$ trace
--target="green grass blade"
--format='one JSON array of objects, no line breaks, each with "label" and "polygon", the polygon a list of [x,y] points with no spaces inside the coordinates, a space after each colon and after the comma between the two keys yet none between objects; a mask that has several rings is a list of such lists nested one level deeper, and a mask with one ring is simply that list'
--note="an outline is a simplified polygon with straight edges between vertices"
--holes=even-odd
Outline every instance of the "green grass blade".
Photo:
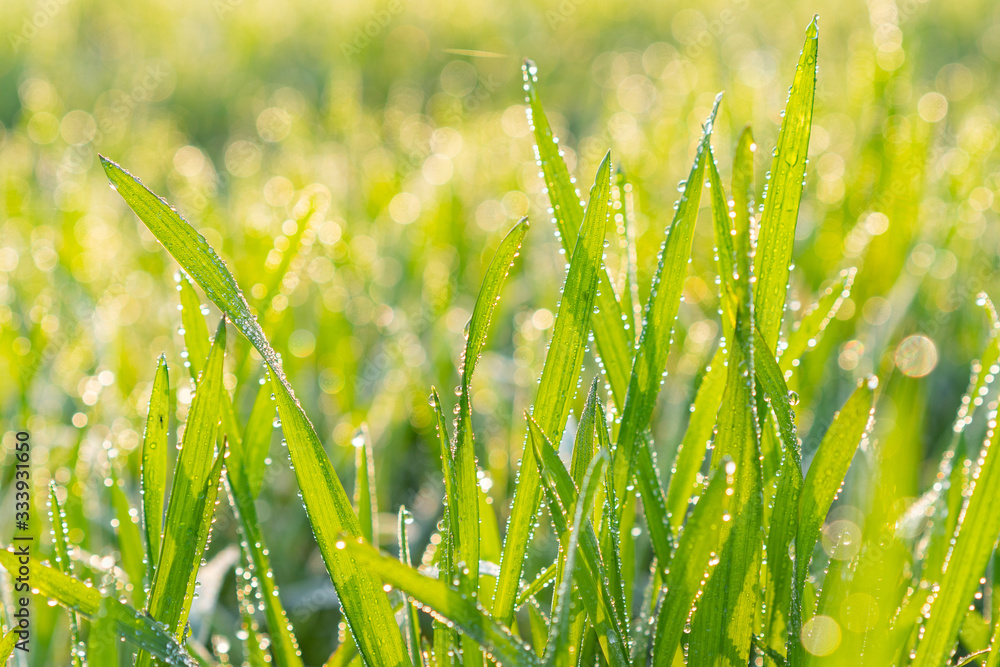
[{"label": "green grass blade", "polygon": [[764,196],[755,269],[757,284],[755,292],[755,314],[757,326],[770,348],[776,349],[784,307],[796,226],[805,175],[816,85],[818,37],[817,19],[815,17],[807,30],[806,38],[789,94]]},{"label": "green grass blade", "polygon": [[[810,465],[799,494],[799,512],[795,548],[796,557],[792,597],[792,605],[805,605],[804,588],[813,550],[819,538],[821,529],[832,504],[839,492],[858,446],[871,426],[874,391],[877,382],[873,377],[860,383],[828,429]],[[801,625],[813,611],[809,608],[792,608],[789,615],[788,653],[791,664],[800,665],[805,658],[800,641]]]},{"label": "green grass blade", "polygon": [[716,549],[720,548],[718,537],[728,505],[731,481],[724,471],[717,471],[694,507],[671,560],[666,566],[665,589],[669,592],[664,597],[657,617],[652,659],[654,667],[670,667],[678,650],[691,609],[698,594],[703,590],[706,573],[711,571]]},{"label": "green grass blade", "polygon": [[960,516],[953,546],[947,558],[940,588],[931,600],[929,614],[924,626],[923,638],[917,645],[912,667],[929,667],[944,664],[953,653],[958,633],[965,616],[965,610],[971,602],[1000,533],[1000,456],[995,450],[998,431],[995,427],[995,417],[991,416],[989,436],[979,456],[979,468],[974,474],[969,498]]},{"label": "green grass blade", "polygon": [[725,348],[720,346],[710,362],[698,388],[695,399],[691,407],[688,425],[675,457],[667,493],[667,509],[673,529],[679,529],[685,518],[690,499],[697,496],[702,488],[699,479],[699,472],[712,436],[727,377]]},{"label": "green grass blade", "polygon": [[[600,165],[572,256],[556,318],[552,338],[543,368],[533,409],[533,416],[546,432],[562,433],[575,392],[584,355],[587,346],[602,260],[610,189],[610,152]],[[525,446],[523,453],[503,550],[493,605],[493,617],[506,624],[511,622],[526,550],[540,499],[540,481],[536,472],[536,463],[532,447]]]},{"label": "green grass blade", "polygon": [[[743,667],[749,663],[756,614],[763,541],[762,517],[763,503],[760,461],[759,429],[755,407],[750,282],[748,263],[749,249],[745,247],[742,257],[737,256],[729,207],[712,153],[709,148],[708,170],[722,290],[724,335],[730,344],[726,385],[718,418],[718,426],[711,468],[733,476],[734,482],[729,511],[732,517],[720,530],[721,562],[710,578],[693,620],[688,652],[692,664],[714,663],[731,667]],[[748,225],[743,226],[744,237],[735,237],[742,246],[750,243]]]},{"label": "green grass blade", "polygon": [[[473,430],[470,386],[475,369],[482,352],[495,308],[502,288],[529,226],[525,217],[503,239],[487,271],[471,316],[466,345],[463,355],[458,413],[456,418],[453,460],[455,485],[449,508],[457,522],[457,531],[454,535],[456,568],[463,573],[462,589],[467,594],[477,597],[479,590],[480,536],[479,491]],[[475,658],[472,654],[474,646],[463,638],[465,663],[470,664]]]},{"label": "green grass blade", "polygon": [[299,648],[289,620],[281,602],[279,591],[270,565],[269,552],[260,526],[254,501],[245,481],[246,475],[232,474],[231,467],[239,464],[239,460],[232,459],[227,462],[225,480],[231,505],[236,516],[242,538],[242,547],[252,574],[251,584],[260,588],[260,597],[271,638],[271,650],[279,666],[298,667],[302,665]]},{"label": "green grass blade", "polygon": [[472,599],[464,596],[441,581],[424,576],[412,568],[391,557],[382,555],[370,546],[346,538],[338,543],[338,549],[386,583],[406,593],[431,609],[433,614],[438,615],[452,622],[466,635],[472,638],[494,660],[500,664],[537,667],[541,664],[536,655],[513,635],[507,627],[497,623]]},{"label": "green grass blade", "polygon": [[[403,606],[403,621],[411,662],[416,666],[423,665],[423,660],[421,655],[420,634],[417,606],[404,595]],[[398,510],[397,523],[399,561],[409,566],[412,564],[406,525],[412,522],[412,515],[402,504]]]},{"label": "green grass blade", "polygon": [[[49,511],[52,530],[51,531],[55,555],[56,568],[65,575],[72,576],[73,568],[69,550],[68,533],[64,509],[59,501],[55,482],[50,480],[49,489]],[[71,637],[71,659],[73,667],[82,667],[85,656],[81,650],[79,619],[77,612],[71,611],[69,615],[69,621]]]},{"label": "green grass blade", "polygon": [[[450,584],[454,577],[454,551],[453,536],[458,535],[458,513],[451,508],[457,498],[456,484],[454,470],[454,460],[447,429],[447,425],[441,401],[437,391],[432,386],[430,401],[436,417],[436,427],[442,463],[442,471],[445,487],[444,509],[442,539],[438,547],[438,555],[439,579]],[[437,667],[454,664],[453,657],[457,651],[458,638],[454,628],[436,616],[433,621],[433,654]]]},{"label": "green grass blade", "polygon": [[116,164],[102,156],[101,161],[113,186],[152,233],[259,352],[273,373],[272,382],[292,461],[314,533],[362,654],[370,665],[407,665],[409,661],[388,600],[373,578],[364,571],[334,552],[335,537],[345,531],[357,535],[359,530],[357,518],[312,425],[283,374],[280,359],[271,347],[231,273],[208,242],[171,207]]},{"label": "green grass blade", "polygon": [[579,486],[580,492],[572,514],[573,520],[565,560],[562,583],[556,590],[557,604],[553,613],[549,636],[544,656],[546,664],[558,667],[570,667],[576,664],[578,644],[572,637],[570,630],[574,598],[577,591],[573,585],[577,554],[582,527],[588,518],[608,461],[608,454],[603,450],[594,457],[584,472]]},{"label": "green grass blade", "polygon": [[[540,164],[558,236],[567,257],[571,259],[577,238],[577,231],[585,214],[580,194],[571,177],[541,104],[537,88],[537,66],[527,59],[523,65],[523,74],[527,95],[529,118],[535,141],[536,156]],[[606,269],[601,269],[599,280],[599,294],[596,300],[597,310],[591,320],[597,350],[618,404],[623,403],[632,361],[632,338],[623,326],[622,311]]]},{"label": "green grass blade", "polygon": [[615,489],[618,497],[623,497],[635,464],[636,443],[649,422],[661,384],[692,247],[694,228],[698,213],[703,185],[708,142],[722,95],[716,97],[715,103],[706,123],[693,165],[659,256],[658,263],[651,288],[651,295],[644,312],[644,320],[638,348],[633,364],[621,418],[621,425],[614,459]]},{"label": "green grass blade", "polygon": [[804,353],[815,346],[827,326],[837,313],[845,300],[849,297],[857,271],[855,266],[841,271],[838,277],[824,292],[815,304],[808,309],[789,334],[786,346],[779,360],[779,364],[787,380],[797,366]]},{"label": "green grass blade", "polygon": [[[68,609],[91,619],[96,618],[103,605],[114,624],[115,633],[126,642],[155,656],[168,664],[189,667],[194,663],[174,637],[150,617],[120,602],[116,598],[102,595],[98,589],[62,573],[52,567],[45,565],[33,558],[29,558],[28,562],[32,575],[32,586],[42,594]],[[0,565],[9,572],[17,572],[23,556],[7,549],[0,549]]]},{"label": "green grass blade", "polygon": [[375,472],[373,450],[367,425],[363,423],[352,439],[352,443],[355,448],[356,457],[355,462],[356,478],[354,494],[354,504],[357,509],[358,518],[362,537],[371,544],[377,547],[377,520],[378,512],[375,488]]},{"label": "green grass blade", "polygon": [[270,399],[271,388],[266,379],[262,379],[261,383],[244,430],[243,445],[243,462],[251,495],[255,498],[259,495],[267,467],[266,463],[274,426],[275,407]]},{"label": "green grass blade", "polygon": [[0,664],[7,664],[13,652],[20,637],[17,630],[9,630],[0,641]]},{"label": "green grass blade", "polygon": [[152,564],[156,562],[159,556],[165,498],[168,461],[168,432],[170,405],[169,400],[169,378],[165,357],[161,354],[158,360],[148,410],[142,447],[141,470],[143,527],[146,543],[147,563]]},{"label": "green grass blade", "polygon": [[1000,620],[998,620],[995,627],[990,643],[989,654],[983,667],[1000,667]]},{"label": "green grass blade", "polygon": [[[609,589],[607,576],[602,560],[596,535],[591,524],[586,523],[579,540],[585,568],[580,571],[577,579],[578,593],[586,606],[605,657],[612,667],[628,665],[627,646],[627,636],[620,625],[616,611],[616,603],[620,604]],[[552,444],[535,420],[528,416],[531,444],[541,471],[552,520],[557,533],[563,537],[560,558],[565,558],[567,550],[565,537],[572,525],[573,509],[578,504],[578,490]]]},{"label": "green grass blade", "polygon": [[174,473],[160,554],[154,573],[147,608],[153,618],[182,640],[198,570],[208,537],[222,465],[222,455],[216,456],[216,441],[221,404],[223,366],[226,338],[225,320],[220,325],[189,412]]},{"label": "green grass blade", "polygon": [[123,484],[116,471],[115,461],[111,459],[109,476],[111,500],[115,515],[118,544],[122,565],[128,576],[131,587],[131,599],[134,604],[141,604],[145,599],[144,583],[146,576],[146,565],[143,561],[144,546],[137,515],[135,516],[124,490]]},{"label": "green grass blade", "polygon": [[188,276],[182,270],[178,275],[178,288],[180,300],[183,335],[185,346],[184,354],[186,358],[185,364],[188,368],[192,378],[196,380],[204,369],[210,346],[209,340],[210,334],[200,300],[195,291]]}]

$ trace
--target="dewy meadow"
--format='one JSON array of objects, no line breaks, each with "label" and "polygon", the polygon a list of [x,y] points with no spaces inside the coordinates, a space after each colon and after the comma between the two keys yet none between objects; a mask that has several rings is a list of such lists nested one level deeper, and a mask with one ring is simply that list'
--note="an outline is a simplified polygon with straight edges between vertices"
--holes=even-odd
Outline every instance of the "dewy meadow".
[{"label": "dewy meadow", "polygon": [[[422,233],[443,238],[424,254],[390,254],[331,212],[339,193],[270,176],[263,196],[288,217],[273,230],[252,205],[253,239],[227,231],[243,224],[212,204],[214,184],[198,179],[207,157],[189,145],[171,159],[186,181],[176,207],[141,182],[152,155],[71,144],[72,170],[97,159],[140,231],[102,239],[175,280],[152,322],[106,323],[132,308],[125,290],[93,303],[82,286],[104,270],[29,232],[31,253],[0,256],[7,275],[30,257],[62,290],[3,307],[5,363],[18,386],[2,395],[11,461],[32,430],[32,519],[21,528],[2,518],[4,586],[0,659],[19,665],[201,665],[532,666],[1000,666],[1000,591],[994,551],[1000,531],[1000,454],[996,431],[1000,321],[990,298],[993,232],[981,236],[917,223],[953,204],[964,226],[993,224],[995,182],[951,183],[930,200],[927,165],[960,159],[954,141],[974,151],[975,139],[929,135],[945,97],[921,96],[919,118],[895,109],[868,138],[855,176],[839,157],[811,161],[811,141],[831,145],[837,119],[816,125],[817,71],[822,77],[819,20],[811,21],[797,62],[777,63],[777,77],[791,82],[777,128],[750,128],[750,114],[722,93],[700,100],[700,135],[672,138],[685,158],[674,207],[649,208],[641,182],[659,153],[645,147],[622,166],[609,147],[630,142],[620,125],[574,151],[556,136],[573,124],[542,103],[556,75],[525,59],[520,142],[533,148],[543,205],[538,215],[515,195],[472,212],[453,194]],[[404,156],[379,147],[363,168],[378,171],[395,158],[434,183],[473,134],[425,128],[431,143]],[[386,196],[387,182],[370,189],[384,223],[415,245],[427,205],[407,190]],[[304,102],[284,89],[256,119],[260,136],[282,142],[292,128],[281,102],[305,115]],[[44,444],[55,430],[37,415],[64,411],[51,392],[74,376],[81,407],[70,410],[72,441]],[[62,302],[99,330],[97,352],[52,314]],[[256,143],[238,139],[224,152],[234,178],[262,159]],[[815,220],[825,204],[861,200],[860,211],[843,229]],[[31,623],[19,625],[16,576],[30,569]],[[166,347],[176,329],[177,354],[133,355],[137,335]],[[102,248],[84,234],[100,215],[79,214],[70,226],[93,254]],[[481,106],[478,96],[441,111],[456,126]],[[390,340],[365,353],[353,332],[375,328]],[[20,499],[13,464],[4,473],[3,509]],[[454,233],[472,216],[486,232],[479,246]],[[481,79],[457,66],[457,79],[473,97]],[[157,295],[145,273],[129,282],[134,294]],[[372,301],[378,290],[398,285],[397,305]],[[460,263],[476,281],[468,287],[446,275]],[[976,140],[996,146],[997,130],[979,125]],[[122,128],[109,127],[98,142],[110,146]],[[396,2],[376,34],[404,11]],[[71,375],[82,354],[93,372]],[[116,373],[94,356],[121,358]],[[894,56],[885,48],[878,65],[888,72]],[[406,313],[407,293],[426,307]],[[824,178],[811,193],[813,161]]]}]

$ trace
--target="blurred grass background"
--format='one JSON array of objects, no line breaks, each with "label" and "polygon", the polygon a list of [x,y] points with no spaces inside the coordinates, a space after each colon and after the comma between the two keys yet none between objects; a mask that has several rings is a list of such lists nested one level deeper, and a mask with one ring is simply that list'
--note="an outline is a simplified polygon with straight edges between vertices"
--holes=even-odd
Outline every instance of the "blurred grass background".
[{"label": "blurred grass background", "polygon": [[[524,112],[521,58],[536,60],[544,103],[576,176],[587,185],[607,148],[634,186],[640,283],[647,283],[702,122],[718,90],[726,93],[713,142],[725,175],[737,131],[753,123],[761,186],[806,24],[820,13],[819,79],[806,194],[800,215],[787,325],[842,267],[859,266],[853,295],[798,376],[799,426],[808,460],[811,424],[826,422],[860,376],[876,372],[884,382],[875,434],[899,460],[897,494],[913,497],[930,482],[987,326],[974,296],[996,287],[1000,186],[997,151],[1000,131],[1000,6],[986,0],[616,3],[571,0],[509,3],[391,0],[387,3],[248,0],[111,3],[94,0],[7,0],[0,4],[0,399],[6,429],[26,427],[32,432],[38,489],[53,479],[66,487],[72,540],[99,571],[114,549],[105,481],[111,457],[134,469],[157,354],[166,351],[181,418],[190,400],[177,307],[175,265],[108,187],[96,153],[112,157],[173,203],[221,252],[257,310],[334,461],[350,480],[354,431],[366,420],[374,440],[381,507],[388,512],[405,502],[417,516],[417,547],[427,542],[439,515],[441,492],[428,392],[455,386],[462,336],[486,265],[504,232],[525,213],[534,222],[503,298],[473,394],[481,464],[490,471],[496,508],[503,519],[523,432],[519,415],[532,398],[564,272]],[[277,558],[272,560],[308,664],[322,662],[335,644],[336,603],[278,443],[259,511]],[[671,461],[696,384],[720,337],[710,224],[700,226],[655,431],[661,461]],[[242,340],[226,383],[248,412],[260,367]],[[235,598],[227,587],[219,605],[194,618],[197,632],[234,624]],[[213,553],[233,542],[235,526],[221,507]],[[615,269],[621,251],[613,238],[606,261]]]}]

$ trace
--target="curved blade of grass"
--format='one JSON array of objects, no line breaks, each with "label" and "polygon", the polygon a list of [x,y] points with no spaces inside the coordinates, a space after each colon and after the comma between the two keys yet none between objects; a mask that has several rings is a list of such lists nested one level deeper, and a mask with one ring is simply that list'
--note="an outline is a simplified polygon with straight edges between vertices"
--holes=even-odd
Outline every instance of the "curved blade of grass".
[{"label": "curved blade of grass", "polygon": [[356,478],[354,494],[354,504],[357,509],[358,518],[362,537],[368,542],[377,548],[376,538],[377,534],[376,520],[378,515],[377,500],[375,492],[375,473],[373,451],[367,424],[363,423],[351,440],[356,452],[355,464]]},{"label": "curved blade of grass", "polygon": [[[32,558],[27,558],[32,575],[31,585],[42,594],[68,609],[91,619],[95,619],[103,604],[114,625],[115,633],[125,641],[155,656],[168,664],[189,667],[195,663],[169,633],[150,617],[120,602],[116,598],[102,595],[98,589],[90,586]],[[16,572],[25,557],[7,549],[0,549],[0,565],[10,572]]]},{"label": "curved blade of grass", "polygon": [[[223,366],[226,338],[226,325],[222,319],[190,409],[174,474],[160,554],[154,573],[147,608],[151,616],[182,641],[198,570],[208,537],[222,465],[222,453],[215,455],[221,401]],[[148,656],[140,655],[137,664],[146,664]]]},{"label": "curved blade of grass", "polygon": [[[605,657],[612,667],[628,664],[626,637],[623,633],[616,612],[616,601],[608,587],[606,575],[593,527],[589,522],[584,525],[580,540],[580,547],[585,568],[578,571],[577,584],[580,596],[586,606]],[[560,558],[567,557],[565,538],[572,524],[573,510],[578,501],[578,490],[552,444],[535,420],[528,416],[531,444],[541,471],[552,520],[558,535],[563,536]]]},{"label": "curved blade of grass", "polygon": [[[543,368],[533,409],[533,417],[547,432],[562,433],[576,388],[588,340],[602,262],[610,189],[610,152],[600,165],[576,242],[557,313],[553,334]],[[511,622],[525,555],[540,500],[540,485],[533,448],[525,445],[523,452],[502,554],[493,605],[494,618],[506,624]]]},{"label": "curved blade of grass", "polygon": [[576,590],[573,584],[577,553],[582,528],[589,515],[609,459],[606,452],[602,450],[594,457],[584,472],[579,486],[580,494],[573,510],[573,521],[570,532],[563,573],[563,580],[556,591],[557,603],[553,614],[544,656],[545,664],[557,667],[570,667],[576,664],[578,644],[572,637],[570,630],[573,601]]},{"label": "curved blade of grass", "polygon": [[715,551],[719,546],[718,533],[723,523],[723,516],[727,511],[731,480],[723,471],[716,471],[693,510],[671,559],[666,568],[665,593],[657,618],[655,638],[653,643],[652,664],[656,667],[670,667],[678,650],[690,612],[696,598],[703,589],[706,576],[713,566],[712,562],[716,555]]},{"label": "curved blade of grass", "polygon": [[818,18],[814,18],[807,30],[806,38],[789,94],[764,196],[755,269],[757,278],[755,312],[756,323],[770,349],[776,349],[784,308],[797,220],[805,175],[816,85],[818,38]]},{"label": "curved blade of grass", "polygon": [[[57,569],[65,575],[72,576],[73,572],[72,561],[70,557],[67,533],[68,529],[63,508],[59,501],[55,482],[50,480],[49,487],[49,511],[56,565]],[[79,617],[76,611],[70,611],[69,622],[71,637],[71,658],[73,667],[82,667],[85,656],[81,654],[80,645]]]},{"label": "curved blade of grass", "polygon": [[642,332],[632,367],[622,414],[618,440],[613,463],[616,495],[622,499],[634,469],[636,443],[649,423],[661,385],[692,246],[694,227],[697,217],[703,185],[708,143],[721,99],[721,93],[716,99],[705,125],[693,165],[659,256],[657,269],[653,278],[650,297],[644,312]]},{"label": "curved blade of grass", "polygon": [[[795,541],[794,587],[791,604],[803,604],[805,584],[812,553],[827,515],[839,491],[859,445],[871,426],[874,392],[877,382],[871,378],[861,382],[840,411],[824,436],[803,482],[799,496],[798,526]],[[813,610],[792,608],[789,615],[788,653],[790,664],[801,665],[805,658],[800,639],[802,623]]]},{"label": "curved blade of grass", "polygon": [[7,664],[15,648],[20,636],[17,630],[9,630],[0,641],[0,664]]},{"label": "curved blade of grass", "polygon": [[345,531],[357,535],[359,530],[357,518],[310,421],[294,396],[292,389],[282,371],[280,359],[271,347],[231,273],[205,239],[172,208],[115,163],[101,156],[102,164],[113,186],[153,234],[259,352],[272,371],[272,383],[297,479],[314,533],[345,611],[345,616],[368,665],[406,665],[409,661],[388,600],[374,579],[363,570],[334,552],[335,537]]},{"label": "curved blade of grass", "polygon": [[278,665],[290,667],[302,666],[302,662],[297,641],[292,630],[292,626],[282,605],[278,589],[269,560],[269,552],[259,522],[254,501],[245,483],[246,475],[232,474],[231,467],[240,464],[237,459],[227,462],[225,480],[229,498],[242,535],[242,547],[252,574],[252,584],[260,588],[260,597],[271,638],[271,648]]},{"label": "curved blade of grass", "polygon": [[[718,418],[718,426],[711,468],[725,471],[734,478],[730,507],[731,520],[724,523],[718,539],[722,545],[721,562],[710,578],[693,620],[688,650],[692,664],[713,664],[742,667],[749,663],[757,604],[763,541],[762,519],[763,505],[758,424],[755,406],[749,258],[751,253],[747,209],[736,213],[735,218],[745,219],[741,230],[732,226],[729,208],[712,152],[709,147],[708,170],[722,290],[723,320],[726,339],[732,341],[729,353],[726,385]],[[733,233],[744,251],[737,256]]]},{"label": "curved blade of grass", "polygon": [[798,364],[804,353],[815,346],[829,323],[837,313],[845,300],[849,297],[857,271],[855,266],[841,271],[838,277],[824,292],[815,304],[808,309],[790,333],[785,347],[779,360],[779,364],[787,380],[790,374]]},{"label": "curved blade of grass", "polygon": [[[421,655],[420,632],[416,605],[404,596],[403,605],[403,620],[411,662],[415,665],[423,665],[423,660]],[[412,514],[401,504],[397,517],[397,528],[399,560],[406,565],[411,565],[411,558],[406,526],[412,521]]]},{"label": "curved blade of grass", "polygon": [[165,357],[162,353],[158,360],[148,409],[143,442],[141,464],[141,494],[147,563],[155,563],[159,558],[168,461],[168,447],[167,443],[170,407],[169,402],[169,378]]},{"label": "curved blade of grass", "polygon": [[182,270],[177,274],[181,316],[186,359],[185,364],[188,368],[193,380],[197,380],[200,374],[204,369],[210,348],[210,334],[200,300],[195,291],[190,279]]},{"label": "curved blade of grass", "polygon": [[109,476],[111,499],[117,522],[116,531],[121,561],[132,587],[131,599],[135,605],[144,601],[144,583],[146,575],[146,565],[143,561],[143,538],[122,484],[117,474],[114,460],[109,462],[110,472]]},{"label": "curved blade of grass", "polygon": [[472,638],[492,659],[501,664],[531,667],[540,667],[540,662],[533,652],[514,636],[508,628],[492,620],[483,608],[472,599],[464,596],[441,581],[424,576],[412,568],[391,557],[383,555],[368,545],[349,539],[338,542],[338,548],[386,583],[406,593],[431,609],[433,614],[438,615],[452,622],[466,635]]},{"label": "curved blade of grass", "polygon": [[979,469],[974,473],[969,499],[962,511],[951,551],[946,558],[941,586],[931,601],[922,639],[917,645],[912,667],[929,667],[944,664],[953,653],[958,633],[964,619],[966,609],[972,600],[980,579],[991,556],[1000,531],[1000,454],[995,453],[998,430],[995,424],[995,417],[991,417],[988,438],[979,456]]},{"label": "curved blade of grass", "polygon": [[[462,574],[462,590],[475,598],[479,589],[480,527],[477,469],[472,423],[470,384],[484,345],[492,318],[501,290],[529,226],[524,217],[503,239],[487,271],[470,319],[466,346],[463,353],[458,414],[456,418],[453,460],[455,485],[455,495],[450,498],[450,509],[457,521],[457,531],[454,535],[456,567]],[[479,658],[473,655],[474,646],[463,637],[465,665]]]},{"label": "curved blade of grass", "polygon": [[[536,154],[546,186],[557,234],[567,257],[571,259],[577,239],[577,232],[584,217],[584,207],[579,193],[564,161],[556,139],[546,118],[537,90],[537,67],[529,60],[525,60],[522,69],[527,96],[529,124],[533,130]],[[613,391],[618,397],[619,404],[623,401],[632,361],[632,340],[623,326],[622,311],[606,269],[601,269],[599,279],[599,294],[596,299],[597,312],[592,315],[591,322],[597,350]]]},{"label": "curved blade of grass", "polygon": [[274,426],[275,407],[270,399],[271,389],[266,379],[262,379],[249,416],[244,429],[243,446],[243,461],[249,489],[254,499],[259,495],[265,474],[267,458]]}]

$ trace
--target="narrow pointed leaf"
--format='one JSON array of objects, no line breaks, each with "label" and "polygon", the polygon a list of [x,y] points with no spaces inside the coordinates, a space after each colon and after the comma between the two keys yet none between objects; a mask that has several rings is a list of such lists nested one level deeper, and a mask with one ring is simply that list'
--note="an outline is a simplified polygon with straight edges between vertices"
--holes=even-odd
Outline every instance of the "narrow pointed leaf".
[{"label": "narrow pointed leaf", "polygon": [[168,459],[169,391],[168,370],[164,355],[161,354],[158,360],[147,416],[143,441],[141,470],[143,521],[147,552],[147,562],[151,564],[157,561],[159,554],[165,500]]}]

